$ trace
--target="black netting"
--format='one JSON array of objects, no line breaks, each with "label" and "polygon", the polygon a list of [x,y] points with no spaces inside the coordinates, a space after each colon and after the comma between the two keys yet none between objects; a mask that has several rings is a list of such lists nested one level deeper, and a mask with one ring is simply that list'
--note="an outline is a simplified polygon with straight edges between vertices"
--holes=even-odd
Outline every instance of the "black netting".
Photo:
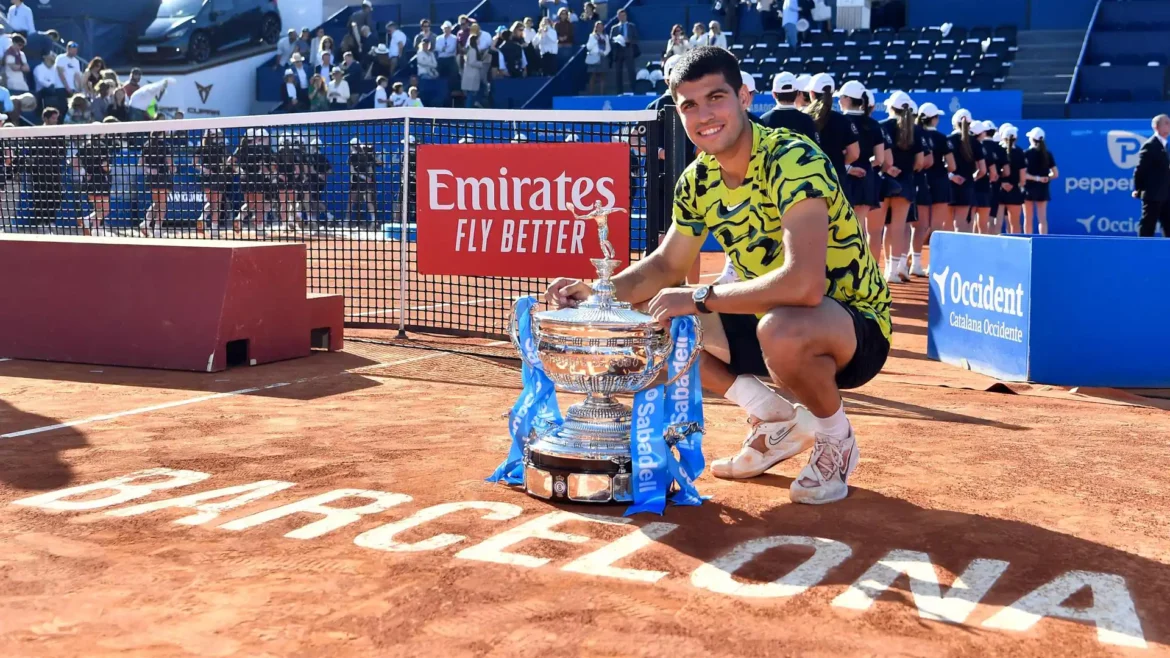
[{"label": "black netting", "polygon": [[[515,296],[542,292],[545,280],[492,277],[420,276],[415,267],[414,150],[419,144],[472,142],[476,143],[629,141],[631,145],[631,261],[657,245],[658,227],[647,232],[647,218],[661,215],[661,201],[647,202],[647,166],[657,172],[658,161],[647,162],[645,152],[657,153],[657,122],[603,121],[580,123],[452,119],[401,119],[321,121],[316,123],[262,126],[255,118],[242,118],[238,126],[217,119],[206,130],[170,129],[174,122],[57,128],[15,129],[0,131],[3,160],[0,217],[5,231],[128,237],[282,241],[298,241],[307,244],[309,290],[346,296],[346,325],[501,338],[506,335],[507,310]],[[407,220],[403,231],[403,171],[407,143],[411,149]],[[551,119],[553,112],[516,114]],[[203,122],[179,123],[186,128]]]}]

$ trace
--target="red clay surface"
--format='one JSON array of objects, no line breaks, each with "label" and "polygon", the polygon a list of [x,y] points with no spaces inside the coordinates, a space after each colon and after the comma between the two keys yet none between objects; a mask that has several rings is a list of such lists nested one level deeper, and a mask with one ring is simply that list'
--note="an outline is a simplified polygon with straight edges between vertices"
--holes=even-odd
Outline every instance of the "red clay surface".
[{"label": "red clay surface", "polygon": [[[863,452],[849,499],[826,507],[789,504],[786,488],[807,457],[799,457],[752,481],[731,483],[704,476],[698,484],[712,499],[699,508],[669,508],[663,517],[640,515],[630,523],[659,538],[634,549],[632,528],[571,519],[551,530],[581,536],[581,543],[526,538],[502,551],[548,560],[538,565],[483,561],[483,541],[562,509],[620,519],[623,507],[555,506],[483,480],[505,455],[509,440],[503,415],[519,392],[515,364],[429,351],[349,343],[346,352],[209,375],[14,361],[0,362],[0,444],[0,656],[854,656],[1170,656],[1170,475],[1165,467],[1170,415],[1160,409],[1036,387],[1011,387],[924,358],[926,282],[896,287],[894,350],[882,376],[845,397]],[[13,502],[156,467],[210,474],[203,481],[88,510],[62,511]],[[393,493],[392,506],[300,540],[284,536],[325,517],[301,512],[234,531],[224,524],[340,488]],[[109,511],[264,480],[295,484],[195,525],[173,523],[197,511],[172,508],[119,517]],[[402,531],[394,539],[413,544],[446,533],[465,537],[456,543],[408,552],[368,548],[358,535],[441,504],[461,501],[505,503],[495,510],[460,510]],[[709,459],[736,451],[745,430],[740,412],[722,400],[708,398],[705,449]],[[738,569],[724,555],[753,539],[776,544]],[[917,564],[883,590],[882,558]],[[110,489],[60,499],[103,505]],[[633,553],[612,563],[626,578],[599,573],[622,546]],[[591,567],[576,561],[599,550],[608,552]],[[334,508],[367,505],[368,498],[332,502]],[[941,584],[942,602],[931,598],[932,572]],[[78,421],[72,426],[13,436],[23,431]]]}]

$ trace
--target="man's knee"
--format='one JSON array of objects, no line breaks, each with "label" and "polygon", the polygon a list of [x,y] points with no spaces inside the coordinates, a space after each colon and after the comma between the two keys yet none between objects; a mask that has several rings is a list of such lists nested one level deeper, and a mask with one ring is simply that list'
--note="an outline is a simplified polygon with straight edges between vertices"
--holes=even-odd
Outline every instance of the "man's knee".
[{"label": "man's knee", "polygon": [[757,326],[757,337],[769,367],[783,369],[787,363],[798,363],[814,343],[816,333],[816,329],[808,311],[797,308],[777,308],[765,314]]}]

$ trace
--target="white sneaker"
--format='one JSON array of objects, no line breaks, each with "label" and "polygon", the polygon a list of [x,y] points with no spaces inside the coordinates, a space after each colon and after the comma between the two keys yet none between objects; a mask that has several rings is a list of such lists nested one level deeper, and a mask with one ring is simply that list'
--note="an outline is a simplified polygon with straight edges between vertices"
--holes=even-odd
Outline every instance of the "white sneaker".
[{"label": "white sneaker", "polygon": [[927,276],[926,270],[922,267],[921,262],[916,259],[910,271],[911,275],[919,277],[923,277]]},{"label": "white sneaker", "polygon": [[910,282],[910,275],[908,265],[906,260],[900,260],[897,269],[896,273],[899,278],[904,282]]},{"label": "white sneaker", "polygon": [[[715,477],[729,479],[742,479],[756,477],[776,465],[809,449],[814,444],[814,416],[803,405],[795,405],[796,415],[792,420],[777,422],[761,422],[753,425],[740,450],[735,456],[717,460],[711,463],[712,473]],[[762,453],[751,445],[763,434],[766,451]]]},{"label": "white sneaker", "polygon": [[848,478],[859,462],[859,451],[851,428],[849,436],[844,439],[832,439],[816,434],[814,448],[808,463],[791,485],[790,490],[790,498],[794,503],[821,504],[834,502],[844,499],[848,494]]}]

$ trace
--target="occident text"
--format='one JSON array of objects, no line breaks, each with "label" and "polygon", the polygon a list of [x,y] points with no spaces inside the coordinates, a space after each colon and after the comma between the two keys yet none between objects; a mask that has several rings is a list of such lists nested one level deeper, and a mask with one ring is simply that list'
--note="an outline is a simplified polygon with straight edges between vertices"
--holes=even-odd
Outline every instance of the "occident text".
[{"label": "occident text", "polygon": [[948,317],[949,325],[956,328],[1022,344],[1024,333],[1022,329],[1008,324],[1002,321],[993,321],[989,319],[980,320],[961,313],[951,312]]}]

